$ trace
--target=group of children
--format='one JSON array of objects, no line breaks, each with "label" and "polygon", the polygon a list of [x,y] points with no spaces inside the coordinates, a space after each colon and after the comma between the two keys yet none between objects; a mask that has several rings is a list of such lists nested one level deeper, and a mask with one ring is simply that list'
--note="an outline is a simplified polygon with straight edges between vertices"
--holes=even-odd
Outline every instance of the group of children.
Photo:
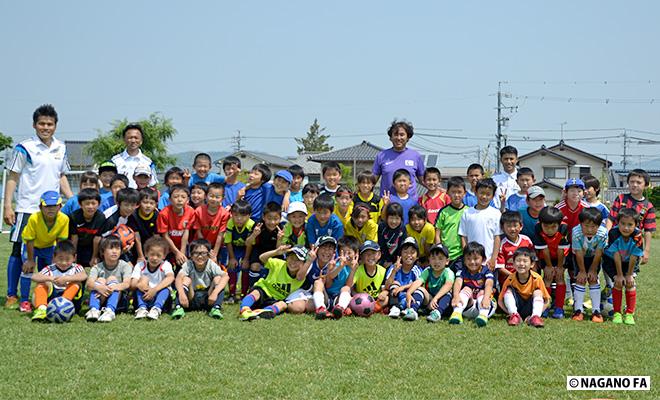
[{"label": "group of children", "polygon": [[[397,319],[416,320],[422,313],[430,323],[446,318],[450,324],[461,324],[464,318],[474,319],[478,326],[484,326],[498,309],[508,315],[508,324],[542,327],[546,316],[563,319],[566,295],[573,298],[573,320],[584,320],[587,285],[591,302],[591,320],[602,323],[600,269],[611,288],[614,323],[633,324],[636,300],[635,281],[640,265],[649,259],[651,233],[655,230],[654,206],[642,195],[650,180],[644,170],[632,170],[628,176],[629,194],[618,196],[609,211],[598,199],[599,181],[591,176],[567,180],[562,201],[553,207],[545,205],[545,193],[529,168],[516,168],[517,150],[507,145],[499,156],[507,159],[504,174],[516,175],[517,193],[506,193],[498,179],[485,178],[483,166],[474,163],[467,168],[469,190],[462,177],[450,177],[444,190],[439,169],[427,167],[422,178],[426,192],[420,198],[408,192],[413,178],[406,168],[393,174],[393,193],[374,194],[377,177],[370,170],[357,173],[356,189],[341,183],[341,167],[332,161],[322,165],[323,185],[304,183],[305,173],[298,165],[273,173],[266,164],[257,164],[248,172],[247,183],[240,182],[241,161],[229,156],[222,162],[223,176],[213,173],[211,156],[202,152],[195,157],[192,174],[175,166],[166,172],[164,189],[149,187],[151,168],[138,166],[132,177],[138,188],[129,188],[128,178],[118,173],[112,162],[101,163],[98,173],[86,172],[81,176],[79,193],[62,206],[58,192],[45,192],[40,199],[40,211],[32,215],[22,235],[26,251],[20,282],[20,311],[30,312],[30,280],[35,281],[33,320],[44,320],[48,299],[61,295],[81,307],[83,291],[89,291],[88,321],[111,322],[117,313],[133,307],[136,319],[158,319],[165,310],[178,320],[189,310],[206,310],[212,318],[222,318],[222,304],[240,302],[240,320],[269,319],[281,313],[314,313],[318,319],[341,317],[351,313],[349,303],[355,294],[366,293],[374,299],[375,309]],[[134,241],[123,241],[124,226],[134,233]],[[623,291],[627,307],[622,313]]]}]

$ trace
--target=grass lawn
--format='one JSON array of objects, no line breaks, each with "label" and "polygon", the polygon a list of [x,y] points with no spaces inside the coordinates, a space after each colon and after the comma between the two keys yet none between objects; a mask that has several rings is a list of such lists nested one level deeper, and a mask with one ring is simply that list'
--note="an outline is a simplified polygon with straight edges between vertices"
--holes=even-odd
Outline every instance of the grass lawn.
[{"label": "grass lawn", "polygon": [[[188,313],[182,321],[173,321],[166,314],[158,322],[134,321],[131,315],[121,315],[111,324],[91,324],[76,316],[71,323],[62,325],[30,323],[29,316],[0,308],[0,363],[3,367],[0,382],[0,399],[83,398],[125,399],[198,398],[306,398],[415,398],[502,398],[660,398],[660,344],[660,307],[653,305],[660,282],[660,241],[654,239],[651,264],[643,267],[639,285],[637,326],[614,325],[609,321],[601,325],[584,322],[547,320],[545,330],[525,327],[509,328],[501,315],[493,318],[487,328],[478,329],[471,321],[462,326],[450,326],[444,321],[435,325],[420,321],[412,323],[391,320],[381,315],[368,319],[345,318],[340,321],[315,321],[312,316],[282,316],[270,321],[240,322],[237,318],[238,305],[225,306],[225,320],[215,321],[201,313]],[[653,389],[649,392],[566,392],[566,375],[651,375]],[[6,264],[9,248],[6,236],[2,234],[0,246],[2,304],[6,291]]]}]

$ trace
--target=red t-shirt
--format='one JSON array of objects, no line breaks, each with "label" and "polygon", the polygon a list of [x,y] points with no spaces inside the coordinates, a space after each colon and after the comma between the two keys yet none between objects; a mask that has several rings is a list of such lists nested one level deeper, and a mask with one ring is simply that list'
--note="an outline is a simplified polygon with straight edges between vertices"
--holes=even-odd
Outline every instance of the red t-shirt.
[{"label": "red t-shirt", "polygon": [[189,205],[184,205],[183,215],[177,215],[173,210],[172,205],[168,205],[159,213],[157,221],[157,233],[162,234],[167,233],[176,247],[180,249],[183,236],[186,230],[189,230],[193,228],[195,221],[195,211]]},{"label": "red t-shirt", "polygon": [[534,249],[534,246],[530,238],[525,235],[520,234],[516,243],[509,240],[506,236],[503,236],[503,240],[501,242],[500,249],[498,254],[497,263],[496,263],[498,268],[505,268],[511,272],[515,272],[515,268],[513,266],[513,255],[518,248],[528,247],[526,248]]},{"label": "red t-shirt", "polygon": [[652,232],[656,231],[656,215],[654,206],[648,199],[638,200],[634,199],[630,193],[626,193],[618,196],[614,201],[610,210],[609,219],[613,222],[613,226],[617,226],[617,216],[621,208],[633,208],[640,215],[638,228],[644,232]]},{"label": "red t-shirt", "polygon": [[568,204],[565,200],[561,200],[555,207],[559,209],[562,213],[564,215],[563,222],[567,224],[568,228],[568,239],[570,243],[572,235],[572,229],[579,224],[579,215],[582,210],[591,206],[583,200],[580,201],[575,209],[571,210]]},{"label": "red t-shirt", "polygon": [[570,246],[568,239],[568,228],[566,223],[561,223],[557,232],[553,236],[549,236],[544,233],[541,226],[540,221],[535,228],[535,235],[533,239],[533,242],[540,260],[543,260],[543,250],[547,248],[549,251],[551,260],[556,262],[559,251],[563,252],[565,257],[568,253]]},{"label": "red t-shirt", "polygon": [[435,197],[431,197],[426,193],[418,199],[419,204],[427,210],[427,218],[428,222],[435,226],[436,221],[439,213],[441,209],[451,202],[449,195],[443,192],[439,192]]},{"label": "red t-shirt", "polygon": [[215,245],[218,235],[225,232],[227,227],[227,223],[231,216],[230,212],[221,206],[215,214],[210,214],[208,210],[208,206],[204,204],[195,209],[195,220],[193,228],[200,231],[204,239],[208,240],[213,247]]}]

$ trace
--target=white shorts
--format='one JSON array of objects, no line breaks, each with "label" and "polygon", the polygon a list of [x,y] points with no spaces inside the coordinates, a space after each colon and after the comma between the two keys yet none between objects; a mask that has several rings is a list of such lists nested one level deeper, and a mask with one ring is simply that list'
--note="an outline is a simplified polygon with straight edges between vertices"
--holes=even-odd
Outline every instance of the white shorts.
[{"label": "white shorts", "polygon": [[[465,309],[462,314],[465,318],[471,319],[475,319],[479,314],[479,304],[478,300],[473,300],[473,304],[468,308]],[[487,317],[489,318],[495,313],[497,305],[494,299],[492,299],[490,308]],[[480,295],[479,299],[482,297]]]},{"label": "white shorts", "polygon": [[303,300],[308,301],[306,300],[310,300],[313,298],[312,291],[310,290],[301,289],[297,289],[297,290],[291,293],[285,300],[286,304],[290,304],[296,301]]}]

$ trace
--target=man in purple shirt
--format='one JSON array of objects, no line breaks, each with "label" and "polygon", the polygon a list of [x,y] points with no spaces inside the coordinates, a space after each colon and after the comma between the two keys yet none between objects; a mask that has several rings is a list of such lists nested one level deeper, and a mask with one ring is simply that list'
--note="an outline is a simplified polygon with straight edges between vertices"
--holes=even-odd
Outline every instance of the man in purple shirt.
[{"label": "man in purple shirt", "polygon": [[379,152],[375,159],[372,171],[377,178],[382,178],[380,188],[381,197],[386,191],[390,192],[394,192],[393,185],[393,173],[399,169],[405,169],[409,171],[411,178],[411,185],[408,192],[411,196],[417,197],[417,192],[415,176],[419,182],[423,182],[423,177],[425,169],[424,161],[422,155],[416,151],[405,147],[413,135],[413,127],[410,123],[403,121],[394,121],[388,131],[388,135],[394,147]]}]

